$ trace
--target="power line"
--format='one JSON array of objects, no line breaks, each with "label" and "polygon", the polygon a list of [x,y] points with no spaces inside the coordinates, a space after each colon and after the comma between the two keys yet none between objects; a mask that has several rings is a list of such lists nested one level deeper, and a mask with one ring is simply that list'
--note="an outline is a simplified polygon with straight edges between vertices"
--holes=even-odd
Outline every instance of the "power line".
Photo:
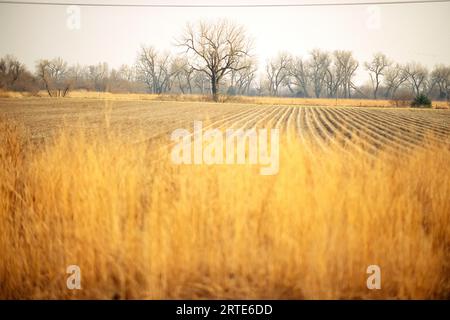
[{"label": "power line", "polygon": [[25,5],[59,6],[67,6],[98,7],[133,7],[142,8],[146,7],[155,8],[255,8],[278,7],[316,7],[339,6],[357,6],[380,5],[401,5],[444,3],[450,3],[450,0],[417,0],[395,1],[388,1],[348,2],[320,3],[301,3],[271,4],[124,4],[116,3],[118,4],[96,3],[82,3],[38,1],[34,2],[30,1],[4,1],[0,0],[0,4]]}]

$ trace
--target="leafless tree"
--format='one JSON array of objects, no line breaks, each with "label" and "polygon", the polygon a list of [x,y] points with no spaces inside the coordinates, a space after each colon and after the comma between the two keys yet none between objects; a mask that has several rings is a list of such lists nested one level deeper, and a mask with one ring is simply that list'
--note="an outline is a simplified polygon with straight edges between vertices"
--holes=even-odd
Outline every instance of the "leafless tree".
[{"label": "leafless tree", "polygon": [[168,53],[161,54],[153,47],[142,47],[138,55],[136,67],[138,78],[147,85],[151,93],[161,94],[169,89],[170,83],[171,72],[170,68],[171,64],[171,57]]},{"label": "leafless tree", "polygon": [[68,71],[69,74],[72,79],[72,87],[75,89],[89,89],[87,81],[88,81],[89,75],[89,70],[88,66],[85,66],[78,64],[71,66]]},{"label": "leafless tree", "polygon": [[11,55],[7,55],[0,59],[0,89],[12,90],[15,91],[28,92],[32,94],[37,94],[40,88],[39,84],[33,74],[26,69],[25,65],[21,63],[18,59]]},{"label": "leafless tree", "polygon": [[13,89],[15,83],[21,76],[25,71],[25,66],[18,60],[14,56],[6,55],[5,57],[0,59],[0,87],[3,87],[7,89]]},{"label": "leafless tree", "polygon": [[439,99],[443,99],[448,100],[450,97],[450,66],[446,66],[442,64],[435,66],[431,74],[431,80],[432,84],[438,87],[439,91],[439,96],[438,94]]},{"label": "leafless tree", "polygon": [[249,94],[250,89],[255,79],[257,70],[256,64],[255,60],[251,58],[247,58],[247,60],[242,64],[248,66],[242,69],[236,70],[232,70],[230,77],[230,87],[228,91],[231,94],[236,95],[240,95]]},{"label": "leafless tree", "polygon": [[266,76],[260,75],[257,80],[255,84],[255,89],[256,93],[258,96],[262,96],[269,92],[269,81],[268,81]]},{"label": "leafless tree", "polygon": [[267,78],[269,82],[269,94],[274,96],[278,95],[281,84],[285,83],[289,75],[289,69],[291,62],[291,58],[289,54],[284,52],[278,54],[275,58],[269,61],[266,66],[266,70]]},{"label": "leafless tree", "polygon": [[109,70],[108,64],[105,62],[101,63],[99,63],[95,65],[91,65],[87,67],[87,78],[90,84],[90,89],[98,91],[106,91],[108,86]]},{"label": "leafless tree", "polygon": [[377,99],[377,95],[379,87],[382,82],[382,78],[386,70],[391,64],[388,58],[382,53],[376,53],[371,61],[365,63],[365,68],[368,70],[370,77],[373,89],[373,95],[374,99]]},{"label": "leafless tree", "polygon": [[210,89],[211,83],[210,78],[208,77],[206,73],[197,71],[198,70],[194,70],[193,77],[192,76],[193,88],[193,92],[199,93],[203,95],[203,94],[210,93],[211,91],[211,87]]},{"label": "leafless tree", "polygon": [[131,82],[136,80],[136,72],[135,68],[126,64],[122,64],[119,68],[117,72],[117,77],[118,75],[119,79],[125,80]]},{"label": "leafless tree", "polygon": [[336,60],[334,60],[333,63],[329,64],[326,70],[325,78],[324,80],[327,92],[327,96],[331,98],[333,98],[333,97],[337,98],[338,92],[339,89],[343,80],[343,77],[341,69]]},{"label": "leafless tree", "polygon": [[425,91],[427,86],[428,71],[426,67],[416,62],[407,64],[404,68],[404,71],[407,77],[407,79],[411,86],[415,95],[417,95]]},{"label": "leafless tree", "polygon": [[184,33],[181,37],[178,44],[186,49],[186,52],[191,54],[189,62],[192,68],[197,71],[205,73],[210,81],[211,87],[211,92],[215,101],[218,101],[219,85],[222,79],[234,70],[237,71],[248,67],[244,62],[244,58],[250,55],[251,43],[243,26],[238,25],[225,20],[221,20],[214,23],[210,23],[202,21],[195,25],[188,24],[185,29]]},{"label": "leafless tree", "polygon": [[186,57],[179,56],[172,60],[170,71],[172,79],[172,81],[176,88],[178,88],[180,92],[184,94],[193,92],[193,85],[194,69],[190,66],[188,61]]},{"label": "leafless tree", "polygon": [[394,98],[397,91],[402,84],[407,80],[408,76],[402,66],[398,64],[394,64],[396,65],[390,65],[385,71],[383,80],[386,87],[386,92],[385,96],[388,97]]},{"label": "leafless tree", "polygon": [[72,80],[69,73],[69,69],[67,63],[60,58],[56,58],[51,60],[42,60],[38,61],[36,69],[38,78],[43,81],[46,90],[51,97],[65,97],[69,91],[72,84]]},{"label": "leafless tree", "polygon": [[328,66],[326,70],[325,82],[328,96],[337,98],[340,92],[343,97],[350,98],[351,96],[351,89],[354,89],[355,87],[352,81],[354,74],[358,67],[358,62],[354,59],[351,51],[336,50],[332,53],[331,57],[332,59]]},{"label": "leafless tree", "polygon": [[320,50],[321,49],[315,49],[311,51],[311,56],[309,64],[309,72],[311,79],[314,91],[316,98],[319,98],[324,87],[326,79],[328,69],[331,63],[330,58],[328,53]]},{"label": "leafless tree", "polygon": [[135,69],[129,65],[123,64],[117,70],[113,69],[109,72],[108,83],[108,87],[109,91],[114,92],[121,92],[126,93],[135,92],[136,88],[135,83],[136,78],[135,77]]},{"label": "leafless tree", "polygon": [[287,85],[292,94],[294,91],[291,85],[297,87],[297,94],[303,97],[307,97],[309,96],[308,92],[309,80],[310,79],[308,63],[300,57],[295,57],[291,59],[288,70],[289,76],[289,81]]},{"label": "leafless tree", "polygon": [[338,71],[337,76],[338,74],[338,81],[337,81],[340,85],[342,93],[345,98],[351,98],[351,90],[354,86],[352,80],[357,69],[359,65],[358,61],[354,58],[352,52],[343,50],[338,50],[333,52],[334,62]]}]

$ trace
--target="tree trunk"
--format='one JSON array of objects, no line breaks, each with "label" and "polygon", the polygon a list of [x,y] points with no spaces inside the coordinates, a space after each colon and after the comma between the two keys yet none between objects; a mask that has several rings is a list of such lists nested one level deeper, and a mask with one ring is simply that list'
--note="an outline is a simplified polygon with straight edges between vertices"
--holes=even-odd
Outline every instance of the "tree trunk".
[{"label": "tree trunk", "polygon": [[44,78],[44,81],[45,87],[50,97],[52,97],[51,91],[49,87],[48,83]]},{"label": "tree trunk", "polygon": [[218,81],[214,75],[213,75],[211,79],[211,88],[213,99],[216,103],[218,100],[218,88],[219,86]]}]

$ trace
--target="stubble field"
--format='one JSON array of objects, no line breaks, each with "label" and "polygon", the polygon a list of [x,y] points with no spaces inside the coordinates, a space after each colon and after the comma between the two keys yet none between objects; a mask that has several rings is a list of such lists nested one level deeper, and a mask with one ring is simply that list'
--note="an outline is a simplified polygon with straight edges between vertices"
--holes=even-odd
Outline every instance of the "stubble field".
[{"label": "stubble field", "polygon": [[0,100],[0,114],[24,123],[33,141],[45,140],[55,135],[61,128],[70,129],[81,129],[88,134],[96,132],[98,128],[106,125],[115,130],[119,130],[124,137],[135,138],[137,133],[144,135],[145,141],[157,138],[168,138],[175,128],[187,128],[192,130],[193,121],[203,121],[209,128],[277,128],[288,137],[298,139],[302,142],[306,140],[314,142],[321,148],[331,145],[336,145],[345,152],[362,151],[372,153],[382,150],[393,152],[404,151],[421,145],[427,140],[439,143],[448,143],[450,131],[450,110],[421,110],[406,108],[323,107],[317,106],[265,105],[236,103],[218,104],[206,102],[138,101],[103,100],[78,98],[70,99],[4,99]]}]

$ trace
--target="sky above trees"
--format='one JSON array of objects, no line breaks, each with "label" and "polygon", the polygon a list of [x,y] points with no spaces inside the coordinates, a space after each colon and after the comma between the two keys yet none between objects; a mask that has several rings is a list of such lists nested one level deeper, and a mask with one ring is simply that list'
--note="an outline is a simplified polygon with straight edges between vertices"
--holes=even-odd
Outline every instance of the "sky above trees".
[{"label": "sky above trees", "polygon": [[[261,67],[281,50],[297,55],[307,55],[314,47],[326,50],[351,50],[358,61],[369,61],[374,53],[380,51],[399,63],[417,61],[430,68],[439,63],[450,64],[450,22],[448,18],[450,3],[436,4],[414,4],[374,6],[277,8],[127,8],[81,7],[79,28],[71,26],[70,19],[75,14],[66,7],[14,5],[0,4],[0,55],[12,54],[25,63],[29,69],[34,70],[36,61],[42,58],[62,57],[70,63],[94,64],[104,60],[112,67],[135,63],[140,45],[151,45],[159,49],[176,53],[182,51],[175,44],[186,23],[202,19],[211,20],[226,18],[243,25],[254,40],[254,53]],[[361,67],[357,72],[356,78],[359,82],[368,80],[366,71]],[[245,3],[275,3],[270,1],[249,1]],[[207,1],[211,4],[225,3],[222,1]],[[244,3],[243,1],[234,1],[230,3]],[[118,0],[109,3],[124,3]],[[181,3],[174,0],[166,3]],[[206,3],[200,0],[191,3]],[[133,3],[144,3],[138,0]],[[303,1],[293,0],[290,3]],[[155,1],[146,1],[152,3],[159,3]]]}]

